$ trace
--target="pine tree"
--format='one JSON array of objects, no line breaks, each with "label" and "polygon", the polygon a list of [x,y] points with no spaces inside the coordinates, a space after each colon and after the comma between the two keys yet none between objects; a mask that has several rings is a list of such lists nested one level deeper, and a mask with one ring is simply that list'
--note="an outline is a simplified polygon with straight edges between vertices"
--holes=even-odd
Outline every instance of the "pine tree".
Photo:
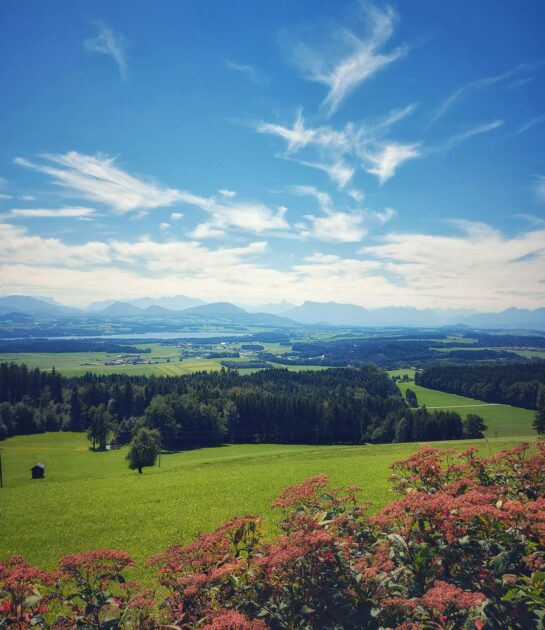
[{"label": "pine tree", "polygon": [[533,425],[538,434],[545,434],[545,387],[540,386],[538,391],[537,402],[537,409]]},{"label": "pine tree", "polygon": [[76,432],[82,430],[82,411],[77,388],[75,387],[71,391],[70,406],[70,430]]}]

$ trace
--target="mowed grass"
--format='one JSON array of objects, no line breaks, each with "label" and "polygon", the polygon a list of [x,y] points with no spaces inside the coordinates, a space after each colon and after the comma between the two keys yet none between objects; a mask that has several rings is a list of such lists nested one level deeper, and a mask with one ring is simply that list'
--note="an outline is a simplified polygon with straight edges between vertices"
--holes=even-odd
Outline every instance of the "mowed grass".
[{"label": "mowed grass", "polygon": [[[488,428],[486,432],[487,437],[506,437],[514,435],[531,437],[537,435],[532,425],[535,417],[535,412],[526,409],[500,404],[489,404],[479,400],[453,394],[430,389],[415,385],[414,381],[396,383],[403,394],[409,388],[415,392],[419,407],[424,405],[428,408],[449,409],[458,413],[464,418],[469,414],[477,414],[483,418]],[[390,373],[404,373],[408,371],[398,370]]]},{"label": "mowed grass", "polygon": [[[141,354],[144,360],[158,361],[150,365],[121,365],[105,366],[105,362],[115,359],[120,353],[88,352],[60,353],[0,353],[0,362],[7,362],[24,363],[30,368],[39,368],[43,370],[50,370],[54,367],[57,371],[66,376],[78,376],[90,372],[101,375],[115,374],[119,373],[138,376],[154,375],[159,376],[177,376],[202,371],[219,371],[222,367],[221,362],[228,359],[214,358],[210,359],[187,358],[180,361],[180,348],[171,345],[151,344],[133,344],[138,350],[151,349],[151,353]],[[273,363],[271,367],[286,368],[291,371],[315,370],[326,369],[322,366],[289,366]],[[268,351],[273,352],[284,353],[292,349],[273,343],[265,345]],[[238,370],[243,374],[257,371],[253,368]],[[235,362],[249,359],[229,359]]]},{"label": "mowed grass", "polygon": [[142,359],[158,361],[158,363],[150,365],[123,365],[105,366],[105,362],[115,359],[120,353],[88,352],[60,353],[0,353],[0,362],[7,362],[24,363],[30,368],[37,367],[44,370],[50,370],[54,367],[59,372],[67,376],[76,376],[91,372],[97,374],[106,374],[122,373],[132,375],[150,375],[173,376],[192,373],[200,370],[216,371],[221,369],[221,359],[186,359],[179,361],[180,349],[174,346],[163,346],[159,344],[146,344],[135,346],[140,349],[151,348],[151,353],[142,354]]},{"label": "mowed grass", "polygon": [[[210,531],[231,517],[250,513],[264,515],[268,535],[274,532],[278,517],[267,508],[283,488],[316,474],[328,473],[333,484],[363,486],[363,498],[376,510],[395,498],[388,481],[391,463],[409,456],[420,444],[400,444],[350,447],[336,446],[325,447],[273,445],[235,445],[163,455],[160,467],[145,469],[143,476],[128,470],[124,458],[126,450],[98,453],[89,452],[84,434],[65,433],[14,437],[2,443],[5,486],[0,492],[0,560],[19,552],[29,561],[43,567],[53,568],[60,556],[74,551],[98,548],[120,548],[129,551],[138,563],[136,573],[146,581],[150,574],[142,567],[146,559],[175,542],[187,543],[200,531]],[[486,455],[517,445],[522,439],[514,436],[489,440],[434,443],[437,447],[447,447],[459,450],[475,445]],[[47,465],[46,480],[30,480],[30,466],[41,460]]]}]

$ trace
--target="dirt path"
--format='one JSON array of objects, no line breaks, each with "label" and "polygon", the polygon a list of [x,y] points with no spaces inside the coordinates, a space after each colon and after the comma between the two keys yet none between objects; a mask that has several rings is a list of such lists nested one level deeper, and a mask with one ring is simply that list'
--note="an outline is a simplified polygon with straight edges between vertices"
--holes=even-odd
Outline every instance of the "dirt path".
[{"label": "dirt path", "polygon": [[457,409],[461,407],[497,407],[503,403],[479,403],[476,405],[439,405],[436,407],[426,407],[426,409]]}]

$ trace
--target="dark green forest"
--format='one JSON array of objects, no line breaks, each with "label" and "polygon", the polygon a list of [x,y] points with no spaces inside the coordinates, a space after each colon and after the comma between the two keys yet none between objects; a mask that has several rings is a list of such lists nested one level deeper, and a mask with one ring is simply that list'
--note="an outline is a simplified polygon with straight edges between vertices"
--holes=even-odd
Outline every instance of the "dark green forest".
[{"label": "dark green forest", "polygon": [[301,372],[273,369],[242,376],[234,371],[209,372],[173,377],[86,374],[78,377],[64,377],[55,371],[47,372],[12,363],[1,363],[0,368],[0,436],[65,430],[87,431],[94,448],[104,448],[109,440],[119,444],[128,443],[138,427],[147,427],[159,430],[163,449],[183,449],[227,443],[283,443],[358,444],[457,439],[482,436],[482,423],[462,421],[459,415],[452,412],[410,408],[387,373],[373,366]]}]

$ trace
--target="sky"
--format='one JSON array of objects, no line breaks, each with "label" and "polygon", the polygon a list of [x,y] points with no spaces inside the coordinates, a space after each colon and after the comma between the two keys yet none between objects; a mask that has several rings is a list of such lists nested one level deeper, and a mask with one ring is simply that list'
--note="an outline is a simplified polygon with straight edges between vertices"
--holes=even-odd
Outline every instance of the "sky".
[{"label": "sky", "polygon": [[0,294],[43,295],[80,308],[95,300],[185,295],[209,301],[230,301],[244,306],[279,302],[332,301],[371,307],[467,308],[485,311],[545,307],[545,9],[543,1],[480,0],[391,2],[294,0],[163,0],[158,3],[130,0],[46,3],[41,0],[3,0],[0,11]]}]

